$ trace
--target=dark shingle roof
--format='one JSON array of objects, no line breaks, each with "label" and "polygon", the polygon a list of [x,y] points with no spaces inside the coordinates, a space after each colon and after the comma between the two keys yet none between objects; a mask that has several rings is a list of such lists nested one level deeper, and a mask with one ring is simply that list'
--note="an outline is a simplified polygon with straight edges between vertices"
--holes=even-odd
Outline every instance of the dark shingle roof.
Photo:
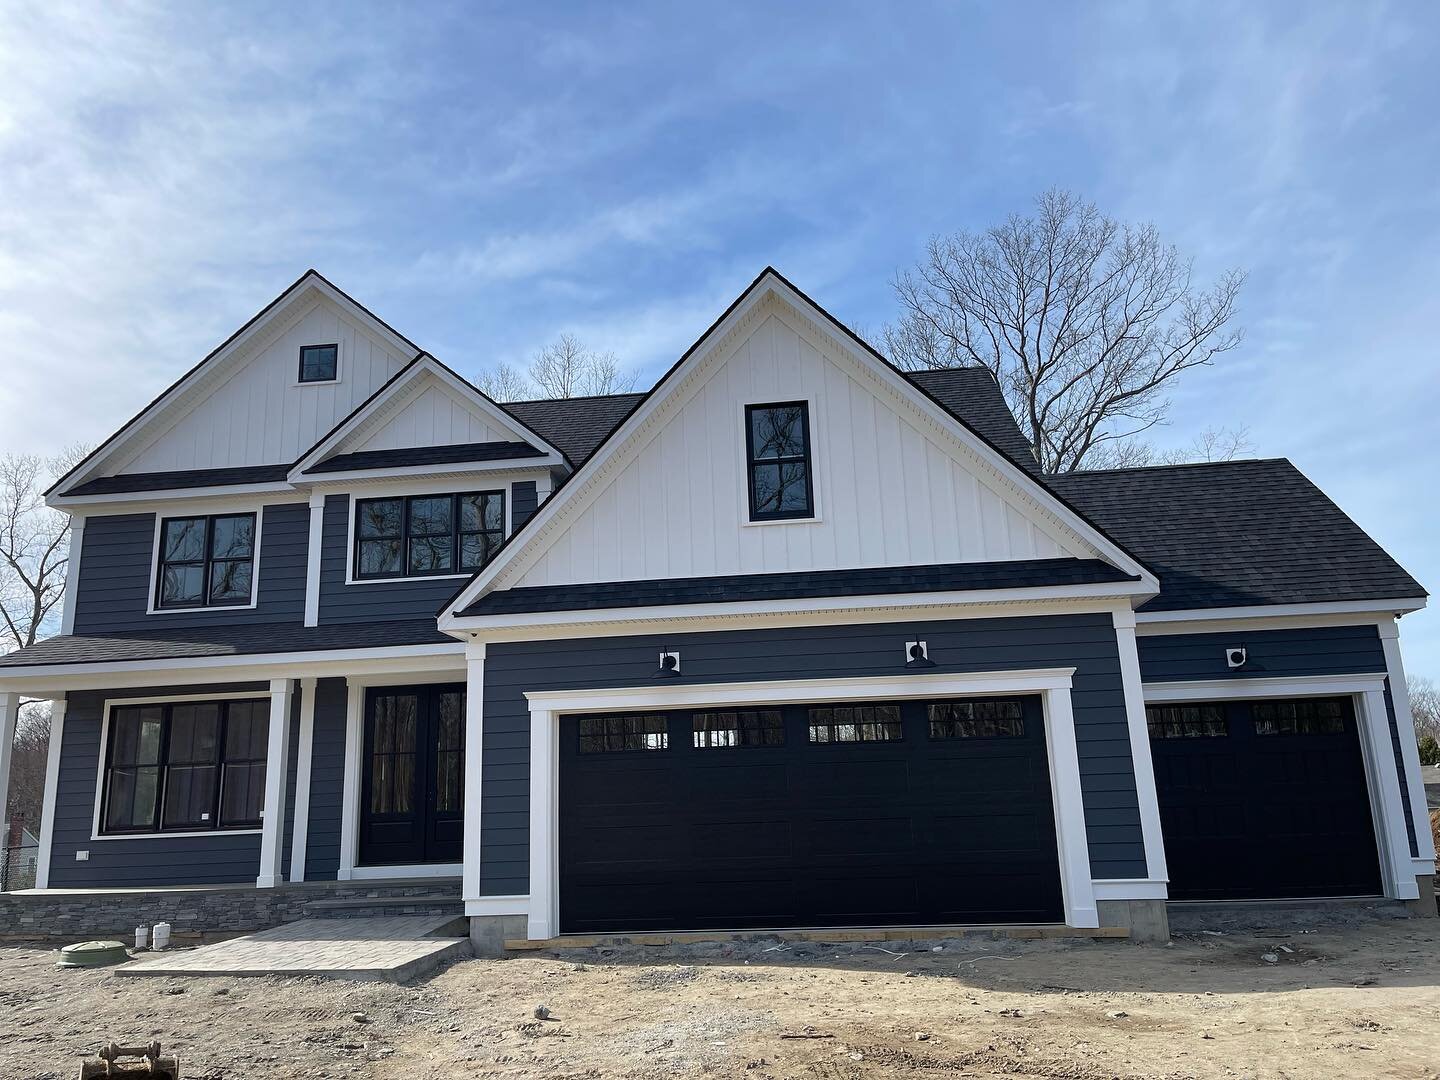
[{"label": "dark shingle roof", "polygon": [[1272,459],[1073,473],[1048,477],[1046,482],[1085,513],[1118,542],[1137,554],[1160,577],[1162,593],[1143,607],[1147,611],[1423,597],[1424,589],[1288,460]]},{"label": "dark shingle roof", "polygon": [[1136,580],[1101,560],[1058,559],[897,567],[613,582],[590,584],[517,588],[489,593],[460,613],[469,616],[683,604],[735,602],[946,591],[962,591],[1084,584]]},{"label": "dark shingle roof", "polygon": [[577,466],[594,451],[605,438],[635,407],[646,396],[641,393],[504,403],[503,407],[523,423],[560,450]]},{"label": "dark shingle roof", "polygon": [[306,470],[305,475],[436,464],[461,463],[545,456],[544,452],[525,442],[496,441],[492,442],[354,452],[335,456],[318,463]]},{"label": "dark shingle roof", "polygon": [[67,496],[81,496],[218,486],[228,486],[284,482],[291,466],[285,464],[125,474],[93,479],[66,492]]},{"label": "dark shingle roof", "polygon": [[57,636],[0,657],[0,670],[7,667],[227,656],[298,651],[348,649],[443,643],[452,643],[456,640],[440,633],[433,619],[364,622],[310,627],[297,624],[261,624],[139,631],[125,633]]},{"label": "dark shingle roof", "polygon": [[1001,389],[989,369],[982,366],[965,367],[904,373],[908,379],[932,396],[954,415],[961,417],[1005,455],[1032,475],[1040,476],[1040,469],[1032,451],[1005,402]]}]

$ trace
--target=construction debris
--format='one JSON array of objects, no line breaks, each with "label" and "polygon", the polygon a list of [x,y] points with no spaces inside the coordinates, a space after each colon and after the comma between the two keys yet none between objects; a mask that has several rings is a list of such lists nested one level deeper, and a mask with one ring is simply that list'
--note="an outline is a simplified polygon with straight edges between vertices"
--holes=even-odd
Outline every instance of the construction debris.
[{"label": "construction debris", "polygon": [[181,1080],[179,1056],[162,1054],[161,1042],[154,1041],[145,1046],[124,1047],[112,1042],[98,1050],[97,1059],[82,1062],[79,1080],[98,1080],[102,1078],[129,1078],[148,1077],[160,1080]]}]

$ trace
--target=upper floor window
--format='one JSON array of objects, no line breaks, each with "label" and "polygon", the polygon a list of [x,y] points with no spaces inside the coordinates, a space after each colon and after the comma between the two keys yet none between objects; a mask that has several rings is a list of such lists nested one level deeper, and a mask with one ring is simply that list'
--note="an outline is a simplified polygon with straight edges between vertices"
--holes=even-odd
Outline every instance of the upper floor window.
[{"label": "upper floor window", "polygon": [[243,606],[251,603],[254,574],[256,514],[248,513],[163,519],[161,524],[156,593],[156,607],[161,609],[218,606]]},{"label": "upper floor window", "polygon": [[814,517],[810,437],[807,405],[804,401],[746,406],[746,427],[750,520],[756,521]]},{"label": "upper floor window", "polygon": [[335,381],[338,377],[338,344],[305,345],[300,348],[299,379],[300,383],[325,382]]},{"label": "upper floor window", "polygon": [[469,573],[484,567],[503,541],[505,532],[504,492],[487,492],[366,499],[356,501],[354,573],[356,580]]}]

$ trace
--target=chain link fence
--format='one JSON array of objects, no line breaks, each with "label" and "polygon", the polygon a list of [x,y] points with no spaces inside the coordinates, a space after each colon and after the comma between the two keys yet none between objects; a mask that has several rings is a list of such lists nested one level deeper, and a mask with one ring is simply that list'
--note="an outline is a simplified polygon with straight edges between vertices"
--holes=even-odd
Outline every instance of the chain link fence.
[{"label": "chain link fence", "polygon": [[34,888],[36,883],[36,872],[38,864],[38,842],[32,842],[27,835],[18,844],[3,848],[3,858],[0,858],[0,893]]}]

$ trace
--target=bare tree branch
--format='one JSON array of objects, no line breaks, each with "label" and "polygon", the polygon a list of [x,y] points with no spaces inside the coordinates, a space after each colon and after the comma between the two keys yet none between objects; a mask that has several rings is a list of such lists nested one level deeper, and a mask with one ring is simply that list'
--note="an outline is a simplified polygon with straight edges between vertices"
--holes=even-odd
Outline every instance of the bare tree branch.
[{"label": "bare tree branch", "polygon": [[908,370],[978,364],[992,370],[1044,470],[1060,473],[1092,465],[1166,419],[1170,404],[1165,391],[1179,374],[1239,345],[1241,334],[1230,326],[1244,275],[1230,270],[1206,291],[1193,286],[1191,264],[1161,240],[1153,226],[1121,225],[1070,193],[1053,190],[1039,197],[1032,217],[1015,216],[981,234],[962,233],[932,239],[921,262],[892,283],[903,313],[882,335],[891,359]]},{"label": "bare tree branch", "polygon": [[538,397],[551,399],[624,393],[633,391],[637,378],[636,373],[623,371],[614,353],[593,351],[568,332],[538,352],[532,359],[525,373],[503,363],[476,380],[476,384],[491,398],[498,401],[512,401]]},{"label": "bare tree branch", "polygon": [[45,505],[43,493],[47,485],[85,455],[84,448],[74,447],[48,460],[34,455],[9,454],[0,459],[0,653],[28,646],[52,630],[63,596],[68,557],[70,516]]}]

